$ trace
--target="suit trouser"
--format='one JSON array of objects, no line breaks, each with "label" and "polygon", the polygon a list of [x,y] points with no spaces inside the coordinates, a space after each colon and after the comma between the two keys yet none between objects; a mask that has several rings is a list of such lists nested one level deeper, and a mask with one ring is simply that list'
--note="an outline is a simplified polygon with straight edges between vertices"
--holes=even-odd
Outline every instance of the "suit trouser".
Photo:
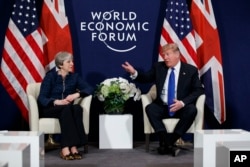
[{"label": "suit trouser", "polygon": [[189,129],[193,122],[196,116],[197,112],[197,110],[194,104],[185,105],[183,108],[176,112],[174,116],[172,117],[169,116],[168,111],[168,106],[166,105],[160,105],[153,102],[147,106],[146,107],[146,113],[148,117],[150,122],[156,133],[159,132],[166,132],[166,129],[162,121],[163,119],[168,118],[178,118],[180,119],[175,128],[173,132],[174,133],[179,135],[180,136],[181,136],[186,133],[187,130]]},{"label": "suit trouser", "polygon": [[86,140],[86,135],[84,130],[83,119],[83,110],[81,106],[77,104],[72,105],[72,104],[68,105],[60,105],[47,108],[42,111],[42,117],[49,118],[58,118],[59,120],[61,131],[61,147],[70,147],[75,146],[79,147],[85,145],[87,141]]}]

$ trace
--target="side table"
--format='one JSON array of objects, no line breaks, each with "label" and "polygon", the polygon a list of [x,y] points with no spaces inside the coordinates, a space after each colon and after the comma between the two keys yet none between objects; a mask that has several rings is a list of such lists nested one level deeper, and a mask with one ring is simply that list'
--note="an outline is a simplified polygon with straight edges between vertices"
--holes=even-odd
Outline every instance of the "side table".
[{"label": "side table", "polygon": [[130,114],[112,115],[106,114],[103,114],[99,115],[99,148],[102,149],[129,149],[133,148],[133,144],[132,139],[133,141],[132,132],[132,115]]},{"label": "side table", "polygon": [[0,143],[0,161],[4,161],[7,162],[8,166],[11,167],[30,167],[30,145],[25,143]]},{"label": "side table", "polygon": [[248,167],[250,163],[250,141],[231,141],[229,142],[221,142],[217,143],[216,150],[216,166],[221,167]]},{"label": "side table", "polygon": [[0,167],[8,167],[8,163],[5,161],[1,162],[0,163]]},{"label": "side table", "polygon": [[33,167],[44,167],[44,133],[35,131],[3,131],[5,132],[0,132],[0,143],[26,143],[30,145],[30,165]]},{"label": "side table", "polygon": [[197,130],[194,135],[194,167],[216,167],[215,156],[216,158],[216,143],[218,142],[231,141],[250,141],[250,133],[247,131],[240,129],[226,129],[228,130],[222,129],[218,129],[216,130]]}]

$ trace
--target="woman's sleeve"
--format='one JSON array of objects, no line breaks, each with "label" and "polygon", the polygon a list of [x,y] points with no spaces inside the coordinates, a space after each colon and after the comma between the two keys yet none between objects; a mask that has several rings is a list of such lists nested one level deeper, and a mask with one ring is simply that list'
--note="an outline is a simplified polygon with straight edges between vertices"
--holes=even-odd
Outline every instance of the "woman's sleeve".
[{"label": "woman's sleeve", "polygon": [[79,92],[81,97],[85,97],[89,95],[93,94],[93,92],[94,90],[92,86],[85,81],[84,81],[80,75],[77,75],[77,86],[79,90]]},{"label": "woman's sleeve", "polygon": [[53,103],[55,99],[54,99],[50,97],[51,85],[51,81],[53,77],[54,76],[50,74],[46,74],[46,75],[43,80],[41,84],[40,92],[38,98],[38,100],[39,104],[43,106],[43,107],[47,107],[48,106],[53,105]]}]

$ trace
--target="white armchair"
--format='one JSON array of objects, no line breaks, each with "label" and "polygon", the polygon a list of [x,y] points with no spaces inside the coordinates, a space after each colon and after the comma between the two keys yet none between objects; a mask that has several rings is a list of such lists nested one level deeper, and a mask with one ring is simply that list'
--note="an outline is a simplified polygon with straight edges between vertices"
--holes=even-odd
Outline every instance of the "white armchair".
[{"label": "white armchair", "polygon": [[[30,130],[33,131],[40,131],[45,133],[46,134],[60,134],[61,132],[59,121],[58,119],[54,118],[39,118],[37,99],[39,94],[41,83],[32,83],[27,85],[26,91],[28,99],[29,113],[29,122]],[[88,138],[89,130],[90,111],[90,107],[92,99],[92,95],[89,95],[89,96],[75,100],[75,103],[80,104],[83,109],[83,122],[86,135]],[[88,147],[87,144],[83,151],[88,152]]]},{"label": "white armchair", "polygon": [[[156,87],[154,84],[150,89],[147,94],[143,94],[141,97],[143,110],[144,130],[145,135],[145,139],[146,151],[149,151],[150,134],[154,133],[154,130],[151,125],[148,119],[147,115],[145,111],[146,106],[151,103],[155,98],[156,100]],[[189,129],[188,129],[187,133],[193,133],[196,131],[194,130],[199,130],[203,129],[204,117],[204,108],[205,100],[205,96],[203,93],[197,100],[196,102],[197,112],[198,110],[197,115],[193,123]],[[166,128],[168,133],[172,133],[179,119],[175,118],[167,118],[169,119],[164,119],[163,122]]]}]

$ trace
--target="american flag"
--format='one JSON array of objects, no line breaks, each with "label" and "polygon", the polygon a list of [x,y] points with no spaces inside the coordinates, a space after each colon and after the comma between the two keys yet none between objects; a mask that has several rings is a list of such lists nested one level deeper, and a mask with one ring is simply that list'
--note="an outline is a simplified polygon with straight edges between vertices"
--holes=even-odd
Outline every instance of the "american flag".
[{"label": "american flag", "polygon": [[200,73],[202,77],[202,81],[205,87],[206,100],[206,104],[213,113],[215,117],[219,123],[223,123],[226,119],[225,99],[224,90],[224,79],[223,74],[221,53],[220,44],[220,40],[216,23],[212,5],[211,0],[192,0],[191,9],[191,16],[194,29],[196,33],[196,43],[198,59],[198,66],[200,70]]},{"label": "american flag", "polygon": [[13,7],[13,11],[10,18],[8,27],[6,31],[5,38],[4,47],[2,55],[0,75],[0,81],[13,100],[15,101],[21,112],[24,119],[28,122],[28,104],[26,94],[26,88],[27,84],[41,81],[44,75],[43,53],[42,44],[41,31],[38,25],[37,12],[36,7],[35,0],[16,0],[16,1]]},{"label": "american flag", "polygon": [[72,43],[70,31],[68,21],[68,19],[66,15],[65,8],[64,0],[44,0],[40,22],[40,26],[43,32],[43,41],[44,45],[43,47],[44,51],[44,55],[46,59],[46,70],[49,70],[55,67],[54,61],[53,61],[56,54],[61,51],[66,51],[72,53]]},{"label": "american flag", "polygon": [[[180,51],[182,55],[182,60],[196,66],[197,62],[197,59],[195,43],[194,32],[189,14],[188,7],[186,3],[186,0],[168,0],[167,3],[166,13],[163,24],[161,37],[160,42],[160,47],[166,44],[167,43],[173,43],[173,42],[178,44]],[[159,61],[163,60],[162,59],[162,55],[159,56]]]}]

